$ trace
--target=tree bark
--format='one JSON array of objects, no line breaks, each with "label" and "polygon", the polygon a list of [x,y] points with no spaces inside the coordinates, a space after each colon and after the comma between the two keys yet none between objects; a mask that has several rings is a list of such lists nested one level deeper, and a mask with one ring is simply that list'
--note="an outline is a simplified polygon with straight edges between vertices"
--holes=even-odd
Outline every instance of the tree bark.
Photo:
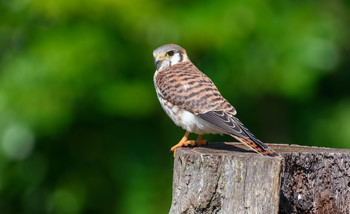
[{"label": "tree bark", "polygon": [[174,162],[173,196],[170,214],[187,213],[267,213],[350,213],[350,150],[282,145],[268,145],[281,154],[282,158],[276,158],[266,157],[247,150],[244,145],[237,143],[212,143],[204,147],[186,148],[178,148]]},{"label": "tree bark", "polygon": [[312,147],[295,146],[279,146],[279,150],[284,158],[284,164],[281,176],[280,213],[306,213],[327,214],[350,213],[350,149],[335,149]]},{"label": "tree bark", "polygon": [[216,143],[205,147],[189,148],[181,148],[177,150],[174,166],[173,191],[173,198],[170,213],[241,213],[278,213],[279,196],[280,188],[280,173],[282,162],[282,158],[272,158],[263,156],[250,152],[239,152],[236,147],[226,144],[220,144]]}]

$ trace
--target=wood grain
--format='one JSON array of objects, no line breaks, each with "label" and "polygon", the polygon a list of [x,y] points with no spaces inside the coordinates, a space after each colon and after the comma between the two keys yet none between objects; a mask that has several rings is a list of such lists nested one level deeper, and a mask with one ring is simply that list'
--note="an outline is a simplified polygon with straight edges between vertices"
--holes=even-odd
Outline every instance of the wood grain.
[{"label": "wood grain", "polygon": [[350,213],[350,150],[344,149],[334,149],[314,147],[307,147],[294,145],[268,144],[275,150],[281,154],[282,158],[275,158],[263,156],[251,151],[247,151],[243,144],[236,143],[211,143],[205,147],[185,148],[178,148],[174,162],[173,195],[170,213],[270,213]]}]

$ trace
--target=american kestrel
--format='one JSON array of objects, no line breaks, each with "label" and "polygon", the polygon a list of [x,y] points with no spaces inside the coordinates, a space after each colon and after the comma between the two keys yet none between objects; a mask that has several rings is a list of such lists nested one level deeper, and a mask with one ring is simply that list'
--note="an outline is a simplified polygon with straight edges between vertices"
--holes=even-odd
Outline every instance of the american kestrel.
[{"label": "american kestrel", "polygon": [[[236,116],[236,110],[220,93],[210,78],[200,71],[190,60],[185,50],[180,46],[173,44],[166,44],[154,50],[153,54],[157,68],[154,75],[154,82],[157,95],[162,107],[175,124],[186,130],[184,137],[180,141],[180,142],[171,148],[175,156],[176,148],[191,145],[193,146],[206,144],[206,140],[203,140],[203,134],[226,134],[249,146],[251,149],[260,154],[275,157],[280,157],[280,155],[255,137],[242,123]],[[196,141],[188,139],[190,133],[195,133],[199,135]]]}]

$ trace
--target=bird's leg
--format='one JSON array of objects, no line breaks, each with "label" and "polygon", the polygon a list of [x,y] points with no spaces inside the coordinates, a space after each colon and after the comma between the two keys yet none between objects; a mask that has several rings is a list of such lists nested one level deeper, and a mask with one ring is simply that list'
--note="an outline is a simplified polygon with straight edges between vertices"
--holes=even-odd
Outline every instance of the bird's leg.
[{"label": "bird's leg", "polygon": [[180,142],[171,148],[171,152],[172,151],[174,152],[174,156],[175,158],[176,150],[177,148],[190,145],[193,146],[197,145],[195,144],[197,143],[193,140],[188,140],[188,139],[190,132],[186,132],[184,136],[180,141]]},{"label": "bird's leg", "polygon": [[203,135],[199,135],[196,141],[196,144],[197,146],[204,145],[207,143],[207,140],[203,140]]}]

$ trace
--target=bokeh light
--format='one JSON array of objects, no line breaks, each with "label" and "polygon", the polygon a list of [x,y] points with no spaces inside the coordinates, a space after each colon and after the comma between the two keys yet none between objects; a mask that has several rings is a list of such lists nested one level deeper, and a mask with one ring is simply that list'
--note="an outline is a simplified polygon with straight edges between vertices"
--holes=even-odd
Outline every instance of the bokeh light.
[{"label": "bokeh light", "polygon": [[[155,93],[153,79],[155,69],[152,52],[158,46],[168,43],[176,43],[186,48],[190,58],[196,66],[211,78],[224,96],[237,109],[240,120],[263,142],[285,143],[342,148],[350,148],[350,39],[349,1],[261,1],[257,0],[239,1],[217,1],[99,0],[54,1],[38,0],[0,0],[0,210],[1,214],[26,213],[112,213],[153,214],[168,213],[171,204],[173,156],[168,151],[185,134],[182,129],[175,126],[162,110]],[[207,135],[209,141],[234,141],[231,137]]]}]

